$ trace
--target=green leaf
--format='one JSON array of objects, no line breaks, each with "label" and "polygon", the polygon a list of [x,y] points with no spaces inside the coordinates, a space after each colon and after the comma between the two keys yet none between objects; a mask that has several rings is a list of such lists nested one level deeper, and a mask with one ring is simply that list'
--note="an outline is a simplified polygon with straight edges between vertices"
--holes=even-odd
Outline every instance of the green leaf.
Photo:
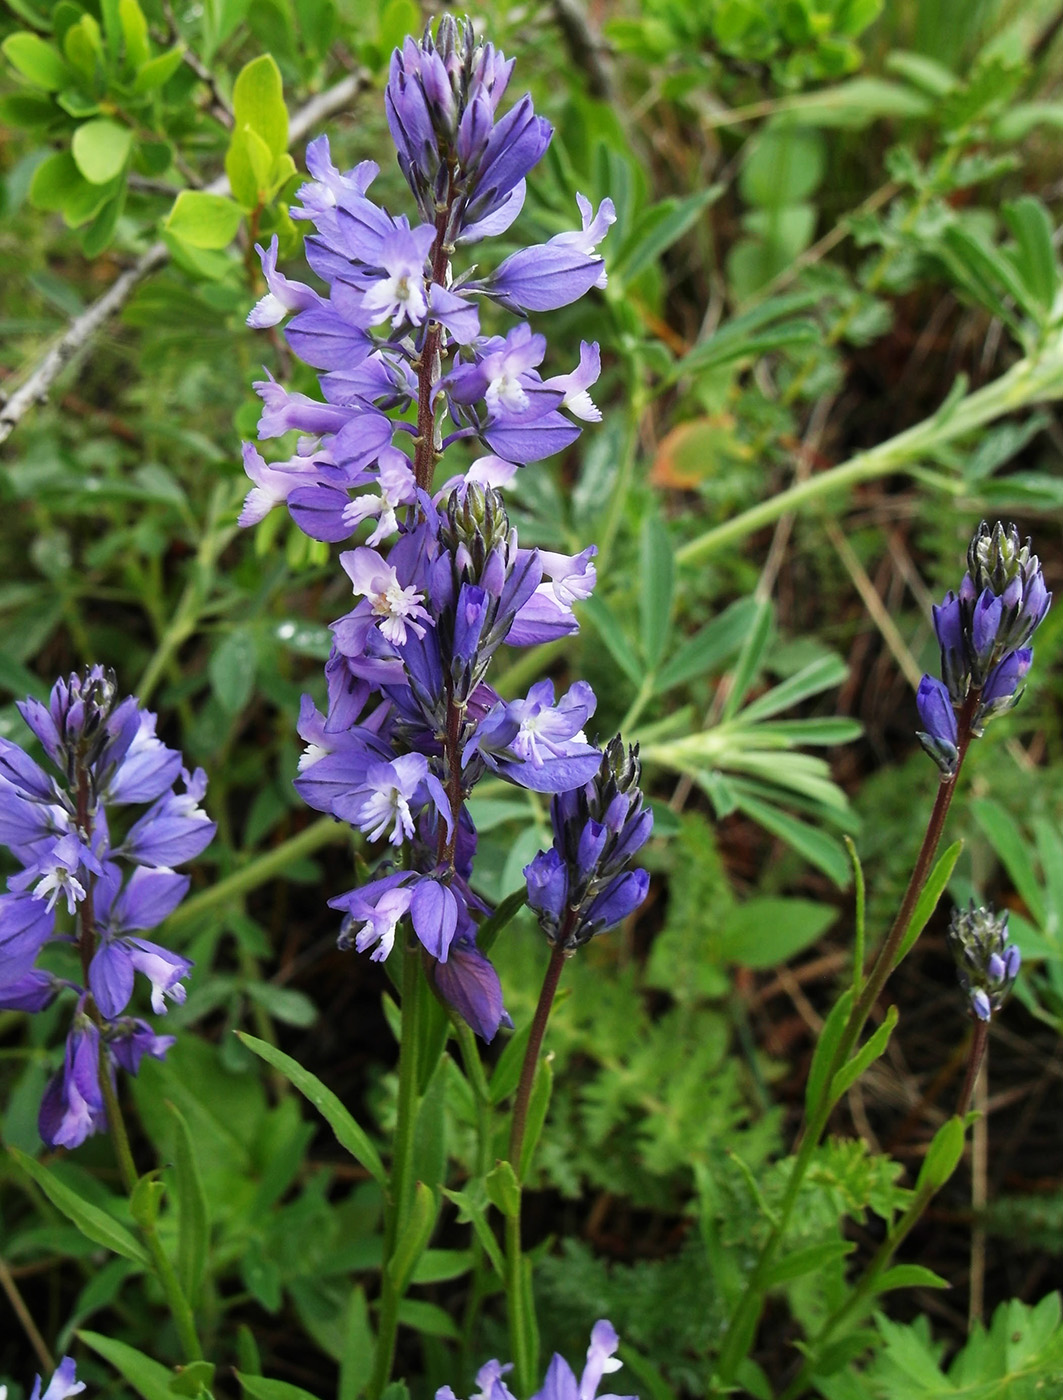
[{"label": "green leaf", "polygon": [[399,1303],[398,1310],[399,1322],[423,1335],[445,1338],[454,1341],[461,1340],[461,1334],[449,1314],[438,1305],[425,1301],[406,1298]]},{"label": "green leaf", "polygon": [[318,1018],[318,1010],[311,998],[304,993],[292,988],[278,987],[268,982],[248,981],[244,989],[249,998],[265,1008],[271,1017],[286,1024],[302,1028],[312,1026]]},{"label": "green leaf", "polygon": [[909,925],[899,946],[893,965],[895,967],[903,960],[925,927],[936,907],[941,896],[947,885],[963,847],[963,840],[958,840],[946,849],[936,862],[916,902]]},{"label": "green leaf", "polygon": [[1002,206],[1002,215],[1018,246],[1015,262],[1020,275],[1038,305],[1048,312],[1052,310],[1059,285],[1060,277],[1053,242],[1053,226],[1047,210],[1039,200],[1030,196],[1023,196]]},{"label": "green leaf", "polygon": [[826,1268],[836,1260],[850,1254],[855,1248],[855,1242],[844,1240],[831,1240],[794,1251],[780,1259],[769,1271],[765,1280],[765,1287],[771,1288],[783,1283]]},{"label": "green leaf", "polygon": [[751,794],[742,784],[735,780],[731,784],[738,807],[766,829],[788,844],[813,865],[824,872],[840,889],[849,885],[851,870],[844,850],[830,834],[795,817],[773,804]]},{"label": "green leaf", "polygon": [[171,1385],[174,1375],[172,1371],[125,1343],[91,1331],[78,1329],[78,1337],[101,1356],[146,1400],[174,1400]]},{"label": "green leaf", "polygon": [[344,1329],[345,1344],[340,1363],[340,1373],[337,1400],[358,1400],[370,1378],[376,1342],[373,1333],[364,1288],[359,1284],[351,1291]]},{"label": "green leaf", "polygon": [[530,1037],[531,1025],[530,1021],[513,1034],[506,1043],[492,1073],[489,1083],[490,1102],[496,1106],[516,1090],[519,1081],[525,1050]]},{"label": "green leaf", "polygon": [[444,1054],[439,1059],[425,1089],[418,1109],[414,1132],[413,1176],[436,1191],[445,1180],[446,1148],[446,1084],[451,1062]]},{"label": "green leaf", "polygon": [[178,1213],[177,1270],[183,1293],[191,1305],[195,1307],[208,1257],[210,1230],[209,1205],[199,1168],[193,1139],[184,1117],[172,1102],[166,1100],[166,1107],[176,1126],[175,1147],[175,1170]]},{"label": "green leaf", "polygon": [[257,664],[257,654],[253,635],[247,629],[237,628],[228,634],[210,658],[208,669],[212,690],[223,710],[230,715],[239,714],[253,694]]},{"label": "green leaf", "polygon": [[224,196],[186,190],[179,193],[164,226],[170,232],[195,249],[215,250],[227,247],[236,235],[243,218],[243,212],[236,202]]},{"label": "green leaf", "polygon": [[749,630],[732,674],[730,691],[720,719],[724,722],[733,719],[755,681],[763,662],[772,634],[774,620],[773,607],[767,598],[757,598],[755,602]]},{"label": "green leaf", "polygon": [[552,1056],[546,1055],[540,1059],[536,1069],[526,1115],[525,1133],[521,1148],[519,1168],[521,1181],[527,1177],[545,1122],[552,1093],[553,1081]]},{"label": "green leaf", "polygon": [[316,1107],[332,1128],[338,1141],[383,1187],[387,1186],[387,1174],[376,1148],[335,1094],[315,1076],[283,1052],[245,1032],[237,1032],[239,1039],[257,1055],[278,1070]]},{"label": "green leaf", "polygon": [[149,1256],[133,1234],[105,1211],[87,1201],[69,1186],[55,1178],[46,1167],[15,1147],[9,1147],[8,1151],[51,1201],[88,1239],[121,1256],[146,1266],[150,1264]]},{"label": "green leaf", "polygon": [[180,46],[176,46],[150,59],[139,68],[133,83],[134,94],[141,96],[163,87],[182,65],[184,49]]},{"label": "green leaf", "polygon": [[147,21],[137,0],[118,0],[118,14],[124,42],[126,63],[132,68],[138,69],[150,59],[150,50]]},{"label": "green leaf", "polygon": [[181,1366],[170,1383],[171,1392],[177,1395],[186,1396],[190,1400],[198,1400],[205,1391],[208,1397],[214,1384],[215,1364],[205,1360],[196,1360]]},{"label": "green leaf", "polygon": [[831,1082],[829,1094],[831,1103],[837,1102],[870,1065],[884,1053],[897,1022],[899,1013],[896,1006],[891,1006],[882,1022],[856,1055],[838,1070]]},{"label": "green leaf", "polygon": [[653,513],[646,516],[641,533],[639,595],[642,653],[647,667],[654,669],[664,652],[667,643],[670,627],[674,579],[674,555],[670,536],[659,516]]},{"label": "green leaf", "polygon": [[875,1283],[875,1293],[881,1293],[898,1289],[919,1287],[938,1289],[949,1289],[952,1285],[946,1280],[928,1268],[915,1264],[900,1264],[886,1270]]},{"label": "green leaf", "polygon": [[500,1161],[497,1165],[484,1179],[488,1198],[502,1214],[508,1218],[512,1218],[519,1214],[520,1209],[521,1189],[513,1168],[507,1161]]},{"label": "green leaf", "polygon": [[785,962],[816,941],[837,918],[837,910],[832,906],[808,900],[792,898],[760,897],[739,904],[729,913],[719,933],[718,957],[751,969],[769,968]]},{"label": "green leaf", "polygon": [[953,1117],[940,1127],[932,1141],[919,1173],[916,1186],[917,1192],[925,1186],[935,1190],[940,1189],[951,1177],[963,1154],[966,1129],[964,1119]]},{"label": "green leaf", "polygon": [[295,1385],[282,1381],[247,1374],[235,1371],[236,1376],[245,1394],[255,1400],[318,1400],[313,1394]]},{"label": "green leaf", "polygon": [[656,690],[660,693],[707,673],[729,658],[738,648],[749,630],[757,605],[753,596],[736,600],[714,619],[675,650],[662,667],[657,677]]},{"label": "green leaf", "polygon": [[827,1075],[853,1005],[854,997],[853,988],[848,988],[833,1007],[820,1033],[808,1073],[805,1092],[805,1105],[806,1115],[811,1115],[825,1088]]},{"label": "green leaf", "polygon": [[58,49],[35,34],[23,31],[9,35],[0,46],[0,50],[16,70],[32,84],[47,91],[58,91],[69,83],[71,76],[70,69]]},{"label": "green leaf", "polygon": [[[527,902],[527,887],[524,885],[510,894],[498,904],[493,914],[483,921],[477,930],[476,939],[477,946],[481,952],[487,954],[500,934]],[[486,828],[477,821],[477,830],[481,832]],[[526,814],[526,809],[522,806],[521,815]]]},{"label": "green leaf", "polygon": [[582,603],[582,612],[584,617],[591,622],[609,652],[620,668],[637,688],[644,678],[644,671],[619,622],[601,597],[594,594]]},{"label": "green leaf", "polygon": [[475,1233],[497,1274],[500,1279],[505,1279],[505,1262],[497,1240],[487,1220],[484,1208],[467,1193],[444,1188],[443,1195],[459,1208],[473,1228]]},{"label": "green leaf", "polygon": [[153,1231],[157,1220],[159,1206],[165,1190],[164,1184],[157,1179],[157,1169],[142,1176],[138,1179],[130,1196],[130,1213],[135,1223],[144,1231]]},{"label": "green leaf", "polygon": [[249,62],[238,75],[233,90],[234,129],[239,131],[246,125],[264,144],[275,157],[286,151],[288,143],[288,113],[284,100],[281,74],[276,62],[267,52]]},{"label": "green leaf", "polygon": [[743,724],[754,723],[791,708],[805,700],[843,683],[848,675],[848,666],[839,656],[825,656],[819,658],[761,696],[743,709],[741,717]]},{"label": "green leaf", "polygon": [[408,1219],[396,1243],[395,1250],[387,1265],[387,1269],[397,1293],[401,1298],[409,1284],[417,1264],[431,1236],[438,1215],[440,1199],[431,1188],[422,1182],[417,1182],[414,1191],[413,1202]]},{"label": "green leaf", "polygon": [[684,199],[669,198],[659,202],[645,214],[625,241],[615,261],[610,267],[610,276],[616,275],[628,282],[633,281],[693,226],[706,208],[720,198],[726,187],[722,184],[714,184]]},{"label": "green leaf", "polygon": [[768,127],[751,139],[746,148],[748,152],[739,177],[740,190],[748,202],[761,208],[777,208],[794,205],[805,200],[819,186],[825,167],[825,149],[823,139],[817,131],[796,127]]},{"label": "green leaf", "polygon": [[133,134],[130,128],[106,118],[99,118],[84,123],[75,130],[71,146],[72,154],[80,172],[91,184],[105,184],[119,175],[124,168],[132,146]]}]

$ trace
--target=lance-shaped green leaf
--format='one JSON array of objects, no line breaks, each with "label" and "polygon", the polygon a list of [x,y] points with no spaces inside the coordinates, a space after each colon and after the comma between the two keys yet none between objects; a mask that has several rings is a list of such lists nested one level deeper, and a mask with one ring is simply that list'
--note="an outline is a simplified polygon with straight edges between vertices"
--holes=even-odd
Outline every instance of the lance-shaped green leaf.
[{"label": "lance-shaped green leaf", "polygon": [[176,1190],[178,1210],[177,1271],[183,1293],[193,1307],[199,1292],[208,1255],[210,1229],[209,1205],[199,1169],[195,1146],[186,1121],[174,1104],[168,1101],[165,1106],[176,1124],[175,1151]]},{"label": "lance-shaped green leaf", "polygon": [[170,1388],[174,1377],[174,1372],[126,1343],[88,1330],[78,1330],[78,1337],[108,1362],[144,1400],[173,1400],[174,1391]]},{"label": "lance-shaped green leaf", "polygon": [[853,1005],[854,998],[852,988],[846,990],[835,1004],[821,1030],[810,1066],[806,1083],[805,1100],[806,1114],[810,1114],[819,1101],[826,1086],[826,1077]]},{"label": "lance-shaped green leaf", "polygon": [[397,1294],[401,1297],[411,1280],[416,1267],[429,1241],[438,1215],[440,1199],[424,1182],[416,1182],[412,1205],[405,1227],[396,1243],[395,1251],[387,1267]]},{"label": "lance-shaped green leaf", "polygon": [[647,667],[654,669],[664,653],[670,630],[674,577],[674,555],[669,533],[658,515],[650,514],[645,519],[641,534],[640,553],[639,604],[642,654]]},{"label": "lance-shaped green leaf", "polygon": [[916,1185],[916,1193],[925,1188],[935,1191],[941,1188],[951,1177],[963,1154],[965,1138],[965,1123],[963,1119],[954,1116],[939,1129],[931,1143],[919,1173]]},{"label": "lance-shaped green leaf", "polygon": [[489,1199],[504,1216],[511,1219],[520,1213],[521,1190],[520,1185],[513,1168],[508,1161],[501,1161],[485,1178],[485,1187]]},{"label": "lance-shaped green leaf", "polygon": [[780,1259],[769,1271],[765,1280],[765,1286],[770,1288],[825,1268],[836,1260],[850,1254],[855,1248],[855,1242],[843,1240],[833,1240],[796,1250]]},{"label": "lance-shaped green leaf", "polygon": [[150,1264],[149,1256],[134,1235],[104,1210],[86,1200],[70,1187],[53,1176],[45,1166],[18,1149],[10,1146],[9,1152],[54,1204],[87,1238],[119,1255],[145,1266]]},{"label": "lance-shaped green leaf", "polygon": [[468,1223],[471,1223],[478,1239],[500,1279],[505,1278],[505,1262],[497,1240],[487,1220],[486,1212],[483,1206],[473,1198],[469,1191],[462,1192],[444,1188],[443,1195],[459,1208]]},{"label": "lance-shaped green leaf", "polygon": [[893,965],[895,967],[903,960],[929,921],[950,878],[963,846],[962,840],[958,840],[946,849],[936,863],[919,896],[912,914],[911,920],[899,946]]},{"label": "lance-shaped green leaf", "polygon": [[903,1288],[920,1288],[949,1289],[952,1285],[945,1279],[928,1268],[917,1264],[900,1264],[887,1270],[875,1281],[874,1292],[878,1294]]},{"label": "lance-shaped green leaf", "polygon": [[853,1058],[839,1069],[832,1080],[830,1088],[830,1102],[836,1102],[873,1062],[883,1054],[887,1046],[898,1019],[898,1011],[896,1006],[891,1006],[881,1024]]},{"label": "lance-shaped green leaf", "polygon": [[351,1292],[344,1327],[344,1348],[340,1363],[340,1373],[337,1400],[357,1400],[362,1393],[371,1375],[375,1342],[364,1288],[359,1284]]},{"label": "lance-shaped green leaf", "polygon": [[245,1032],[236,1032],[242,1042],[257,1055],[279,1071],[316,1107],[332,1128],[340,1144],[383,1186],[387,1186],[387,1175],[379,1154],[373,1143],[334,1093],[330,1090],[314,1075],[289,1056],[267,1043]]},{"label": "lance-shaped green leaf", "polygon": [[249,1396],[253,1400],[318,1400],[312,1393],[290,1383],[274,1379],[251,1375],[235,1371],[234,1373],[242,1388],[245,1396]]}]

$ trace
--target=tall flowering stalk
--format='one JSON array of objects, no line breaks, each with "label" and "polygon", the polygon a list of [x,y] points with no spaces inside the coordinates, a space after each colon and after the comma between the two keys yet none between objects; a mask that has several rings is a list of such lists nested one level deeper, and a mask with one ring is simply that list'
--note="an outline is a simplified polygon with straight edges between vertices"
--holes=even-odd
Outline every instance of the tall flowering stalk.
[{"label": "tall flowering stalk", "polygon": [[[512,1156],[520,1154],[527,1095],[563,956],[634,909],[646,892],[646,877],[625,867],[650,830],[637,788],[638,762],[616,740],[604,756],[584,732],[597,707],[592,688],[578,680],[560,697],[546,679],[518,700],[503,700],[486,677],[498,647],[537,645],[577,631],[573,606],[595,587],[594,545],[572,556],[520,546],[500,489],[523,467],[568,447],[599,413],[588,393],[601,370],[598,344],[582,343],[575,368],[543,378],[547,344],[524,314],[567,306],[607,280],[598,246],[616,216],[608,198],[596,210],[578,194],[579,227],[512,254],[496,265],[467,249],[507,230],[522,209],[526,178],[553,134],[527,95],[502,110],[513,66],[467,22],[448,18],[394,52],[385,97],[388,123],[416,210],[414,219],[383,209],[367,194],[379,168],[369,160],[340,173],[322,136],[306,149],[310,175],[293,213],[311,226],[305,245],[309,266],[328,287],[324,293],[277,272],[277,242],[259,250],[268,291],[247,318],[253,327],[273,326],[289,315],[284,334],[294,353],[319,371],[323,402],[289,392],[271,379],[255,385],[263,401],[259,441],[299,432],[295,456],[267,463],[253,443],[243,448],[250,489],[239,522],[251,526],[281,502],[310,538],[347,545],[338,557],[356,601],[334,624],[325,714],[305,697],[298,729],[307,746],[296,785],[307,803],[387,845],[370,882],[329,900],[344,915],[339,942],[381,962],[398,950],[403,963],[398,1115],[390,1182],[378,1344],[370,1395],[379,1396],[390,1372],[400,1289],[388,1264],[413,1210],[412,1150],[419,1084],[428,1078],[416,1030],[424,982],[486,1042],[509,1024],[498,974],[477,943],[477,928],[491,910],[472,886],[477,837],[466,799],[484,774],[551,797],[555,846],[527,868],[529,897],[555,947],[518,1093]],[[526,1394],[533,1368],[526,1316],[513,1330],[518,1386]],[[456,442],[482,451],[471,467],[437,484],[439,462]],[[520,1274],[519,1210],[508,1214],[510,1282]],[[481,310],[520,318],[500,335],[481,333]],[[510,1316],[526,1309],[525,1293],[510,1286]]]}]

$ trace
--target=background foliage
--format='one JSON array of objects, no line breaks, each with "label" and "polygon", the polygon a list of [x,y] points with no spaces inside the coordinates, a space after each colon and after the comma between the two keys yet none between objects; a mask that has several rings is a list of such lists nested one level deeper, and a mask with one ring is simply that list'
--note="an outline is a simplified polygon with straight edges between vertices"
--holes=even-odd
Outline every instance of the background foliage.
[{"label": "background foliage", "polygon": [[[556,1088],[527,1214],[545,1348],[577,1355],[595,1316],[611,1316],[642,1395],[703,1394],[705,1363],[776,1199],[812,1045],[852,948],[851,834],[868,873],[870,937],[888,924],[937,778],[914,746],[912,689],[935,652],[928,603],[956,582],[959,552],[982,513],[1018,518],[1059,584],[1063,359],[1058,242],[1061,12],[1057,4],[923,0],[646,0],[582,10],[559,1],[481,10],[557,133],[517,229],[523,242],[561,231],[577,191],[616,202],[605,293],[552,317],[551,344],[603,343],[602,424],[567,455],[522,471],[513,496],[521,541],[567,550],[598,542],[600,586],[578,637],[512,660],[499,688],[511,695],[540,674],[587,676],[600,694],[600,731],[639,739],[657,810],[653,893],[635,923],[577,961],[548,1036]],[[360,852],[335,825],[314,821],[293,793],[299,694],[321,696],[328,623],[347,606],[329,556],[276,512],[253,534],[238,534],[241,435],[253,434],[259,365],[309,392],[311,376],[243,323],[261,287],[253,243],[278,233],[284,266],[300,264],[301,232],[288,213],[306,138],[327,127],[340,168],[378,156],[382,200],[401,203],[379,101],[390,48],[426,19],[413,0],[211,0],[173,8],[163,0],[7,0],[0,138],[1,373],[9,390],[0,489],[0,733],[15,734],[14,698],[44,694],[55,674],[100,659],[160,714],[160,733],[206,770],[219,837],[199,865],[199,893],[169,921],[164,937],[197,964],[171,1060],[147,1063],[135,1087],[144,1154],[168,1164],[161,1230],[177,1249],[220,1375],[270,1375],[318,1394],[360,1391],[359,1327],[380,1261],[380,1190],[301,1099],[232,1033],[244,1029],[312,1068],[382,1143],[394,1118],[394,1008],[379,969],[336,951],[328,896],[348,886]],[[975,1230],[965,1169],[905,1249],[953,1287],[886,1296],[816,1376],[824,1397],[1050,1394],[1063,1375],[1058,1299],[1048,1295],[1060,1248],[1058,1091],[1063,965],[1058,607],[1043,626],[1029,694],[972,757],[949,835],[966,839],[951,891],[1005,902],[1029,971],[992,1042],[989,1153],[975,1162]],[[901,1032],[817,1156],[791,1247],[809,1266],[780,1282],[745,1386],[781,1395],[801,1358],[793,1343],[816,1334],[909,1190],[961,1070],[965,1024],[936,921],[900,977]],[[82,1370],[94,1390],[121,1372],[123,1343],[171,1365],[176,1345],[133,1257],[106,1257],[8,1155],[0,1160],[0,1255],[57,1352],[81,1329]],[[417,1395],[469,1386],[476,1364],[507,1346],[495,1301],[469,1286],[476,1200],[450,1199],[406,1306],[402,1367]],[[0,1015],[0,1123],[5,1144],[37,1159],[36,1107],[56,1054],[50,1016]],[[482,893],[502,898],[543,841],[545,814],[535,795],[481,787]],[[446,1159],[454,1193],[479,1177],[476,1099],[455,1060],[444,1057],[419,1151]],[[127,272],[133,290],[74,354],[47,400],[24,411],[17,389],[49,342]],[[517,920],[495,949],[517,1027],[529,1019],[546,954],[531,921]],[[50,1165],[55,1178],[111,1218],[120,1210],[105,1141]],[[0,1374],[26,1378],[35,1361],[20,1327],[3,1325]],[[512,1091],[518,1060],[502,1047],[491,1097]],[[968,1287],[992,1324],[966,1341]]]}]

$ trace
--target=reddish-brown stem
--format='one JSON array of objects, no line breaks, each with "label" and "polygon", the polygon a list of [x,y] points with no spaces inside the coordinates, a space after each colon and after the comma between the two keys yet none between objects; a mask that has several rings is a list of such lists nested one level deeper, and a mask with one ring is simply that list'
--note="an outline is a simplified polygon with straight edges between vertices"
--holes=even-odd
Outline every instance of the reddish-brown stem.
[{"label": "reddish-brown stem", "polygon": [[509,1161],[515,1172],[520,1175],[520,1156],[522,1150],[531,1093],[543,1039],[566,956],[564,942],[569,928],[567,922],[553,947],[532,1024],[513,1110],[509,1147]]},{"label": "reddish-brown stem", "polygon": [[[418,365],[418,397],[417,430],[414,471],[417,487],[424,490],[430,490],[436,464],[435,433],[435,391],[442,341],[442,325],[438,322],[430,321],[427,327]],[[451,185],[446,203],[437,210],[435,236],[431,250],[432,282],[444,286],[448,269],[450,252],[446,240],[454,191]]]},{"label": "reddish-brown stem", "polygon": [[980,1020],[976,1020],[968,1057],[967,1071],[962,1089],[957,1103],[956,1116],[963,1118],[968,1111],[983,1061],[988,1041],[988,1023]]},{"label": "reddish-brown stem", "polygon": [[967,697],[957,721],[957,761],[954,773],[940,784],[924,838],[898,913],[871,969],[859,1000],[854,1008],[836,1053],[834,1068],[845,1062],[873,1006],[892,970],[898,951],[910,924],[919,897],[927,880],[940,840],[962,766],[972,737],[972,727],[980,700],[981,691],[972,691]]}]

